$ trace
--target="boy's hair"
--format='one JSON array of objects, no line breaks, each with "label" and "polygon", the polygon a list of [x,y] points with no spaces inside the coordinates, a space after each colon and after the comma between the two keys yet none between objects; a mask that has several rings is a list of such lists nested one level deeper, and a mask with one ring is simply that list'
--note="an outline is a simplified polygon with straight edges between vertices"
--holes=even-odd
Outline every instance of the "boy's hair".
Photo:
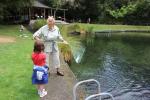
[{"label": "boy's hair", "polygon": [[36,52],[40,52],[44,51],[44,47],[45,49],[44,44],[42,41],[35,41],[34,46],[34,47],[33,51]]}]

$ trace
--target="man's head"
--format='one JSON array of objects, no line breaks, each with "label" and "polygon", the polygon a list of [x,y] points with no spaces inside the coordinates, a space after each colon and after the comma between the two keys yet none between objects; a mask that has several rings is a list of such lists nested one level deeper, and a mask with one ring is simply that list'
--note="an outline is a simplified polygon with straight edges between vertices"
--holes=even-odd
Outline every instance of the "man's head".
[{"label": "man's head", "polygon": [[49,16],[47,20],[47,23],[50,29],[51,28],[55,25],[55,18],[54,20],[53,16]]}]

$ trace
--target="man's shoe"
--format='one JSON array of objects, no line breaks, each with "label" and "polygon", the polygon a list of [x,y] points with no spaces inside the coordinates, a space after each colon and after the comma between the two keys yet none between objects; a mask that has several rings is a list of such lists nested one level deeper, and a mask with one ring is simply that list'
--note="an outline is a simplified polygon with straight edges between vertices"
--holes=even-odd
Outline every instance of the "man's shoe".
[{"label": "man's shoe", "polygon": [[58,71],[57,70],[57,75],[62,76],[64,76],[64,74]]}]

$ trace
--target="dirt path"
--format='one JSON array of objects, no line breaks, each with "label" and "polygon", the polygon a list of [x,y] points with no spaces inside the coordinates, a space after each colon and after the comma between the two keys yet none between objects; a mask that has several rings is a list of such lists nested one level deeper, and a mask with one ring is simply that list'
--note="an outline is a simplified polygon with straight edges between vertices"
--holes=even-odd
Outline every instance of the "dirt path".
[{"label": "dirt path", "polygon": [[16,39],[14,37],[6,36],[0,36],[0,43],[10,43],[15,42]]}]

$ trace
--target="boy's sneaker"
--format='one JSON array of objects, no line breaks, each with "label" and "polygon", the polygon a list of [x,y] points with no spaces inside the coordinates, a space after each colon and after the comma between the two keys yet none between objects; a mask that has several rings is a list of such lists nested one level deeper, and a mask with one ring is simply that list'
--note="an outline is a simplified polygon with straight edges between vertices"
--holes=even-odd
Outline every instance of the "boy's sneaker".
[{"label": "boy's sneaker", "polygon": [[44,88],[43,91],[41,91],[39,95],[41,98],[47,95],[47,90],[46,92]]},{"label": "boy's sneaker", "polygon": [[[38,91],[38,95],[40,95],[41,91],[39,89]],[[43,89],[44,91],[46,90],[44,89]]]},{"label": "boy's sneaker", "polygon": [[[41,91],[39,89],[38,91],[38,95],[40,95]],[[43,91],[46,91],[44,88]]]}]

